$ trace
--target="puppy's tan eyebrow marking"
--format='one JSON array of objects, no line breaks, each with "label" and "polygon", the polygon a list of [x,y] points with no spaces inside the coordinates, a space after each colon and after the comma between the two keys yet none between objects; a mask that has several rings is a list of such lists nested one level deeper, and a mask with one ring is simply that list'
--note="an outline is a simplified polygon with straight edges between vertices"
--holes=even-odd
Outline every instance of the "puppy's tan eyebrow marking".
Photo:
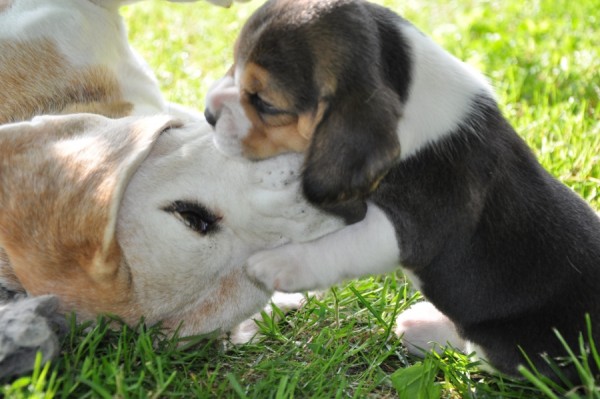
[{"label": "puppy's tan eyebrow marking", "polygon": [[286,112],[284,113],[294,114],[293,106],[293,102],[288,99],[285,95],[286,92],[277,88],[270,75],[264,68],[250,61],[244,68],[240,81],[242,89],[250,95],[248,96],[257,95],[261,98],[260,99],[268,103],[279,110]]}]

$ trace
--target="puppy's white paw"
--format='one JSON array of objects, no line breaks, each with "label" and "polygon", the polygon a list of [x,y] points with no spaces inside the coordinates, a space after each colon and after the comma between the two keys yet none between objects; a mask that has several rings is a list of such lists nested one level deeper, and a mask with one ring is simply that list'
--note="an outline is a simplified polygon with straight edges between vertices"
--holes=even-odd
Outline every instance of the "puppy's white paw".
[{"label": "puppy's white paw", "polygon": [[[275,292],[271,298],[271,302],[262,310],[271,317],[277,317],[281,314],[273,312],[273,304],[284,313],[299,309],[306,303],[307,298],[304,294],[296,293],[288,294],[290,293]],[[256,322],[256,320],[262,320],[262,313],[257,313],[250,318],[242,322],[231,331],[229,340],[235,345],[254,342],[257,337],[259,337],[259,327]],[[315,296],[315,293],[309,293],[308,296]]]},{"label": "puppy's white paw", "polygon": [[425,352],[434,350],[440,353],[447,344],[458,350],[465,351],[465,341],[459,336],[453,323],[429,302],[421,302],[414,305],[399,315],[396,320],[396,325],[395,332],[402,340],[403,345],[408,349],[409,353],[418,356],[423,356]]},{"label": "puppy's white paw", "polygon": [[247,263],[247,271],[250,277],[254,279],[261,284],[268,290],[276,290],[286,292],[295,292],[294,288],[294,271],[295,267],[289,262],[285,252],[280,250],[288,245],[283,246],[275,249],[258,252],[250,257]]},{"label": "puppy's white paw", "polygon": [[317,288],[316,279],[309,268],[305,266],[302,260],[302,253],[301,246],[296,244],[288,244],[270,250],[262,251],[256,253],[249,258],[247,262],[247,272],[249,276],[270,290],[286,292],[299,292],[305,290]]},{"label": "puppy's white paw", "polygon": [[257,319],[261,318],[261,314],[256,314],[250,318],[245,320],[232,329],[229,334],[229,341],[235,345],[239,345],[254,342],[259,332],[259,327],[256,322]]}]

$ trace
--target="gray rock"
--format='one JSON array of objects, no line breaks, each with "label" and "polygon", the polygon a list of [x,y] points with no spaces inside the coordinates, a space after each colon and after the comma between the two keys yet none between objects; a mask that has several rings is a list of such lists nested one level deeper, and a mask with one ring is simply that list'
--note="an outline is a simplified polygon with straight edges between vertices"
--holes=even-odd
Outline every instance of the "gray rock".
[{"label": "gray rock", "polygon": [[44,363],[56,357],[60,352],[59,335],[66,333],[67,328],[64,316],[58,313],[58,301],[55,296],[47,295],[46,296],[18,298],[0,303],[0,380],[26,373],[33,369],[37,351],[42,352],[42,362]]}]

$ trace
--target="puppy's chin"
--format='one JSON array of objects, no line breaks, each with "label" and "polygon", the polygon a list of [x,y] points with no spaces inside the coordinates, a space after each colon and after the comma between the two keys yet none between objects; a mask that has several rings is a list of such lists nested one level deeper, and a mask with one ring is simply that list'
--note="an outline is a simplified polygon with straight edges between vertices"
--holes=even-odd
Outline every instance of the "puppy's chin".
[{"label": "puppy's chin", "polygon": [[213,134],[213,142],[216,148],[223,154],[229,157],[239,158],[243,157],[242,147],[240,142],[234,138],[226,136],[221,134],[218,131]]}]

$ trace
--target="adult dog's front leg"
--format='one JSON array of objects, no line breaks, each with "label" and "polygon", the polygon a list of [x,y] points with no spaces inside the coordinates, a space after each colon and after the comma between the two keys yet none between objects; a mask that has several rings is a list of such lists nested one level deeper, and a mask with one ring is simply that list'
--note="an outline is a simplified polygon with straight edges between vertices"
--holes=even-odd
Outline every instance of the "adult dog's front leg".
[{"label": "adult dog's front leg", "polygon": [[287,292],[295,292],[328,287],[341,281],[369,274],[376,274],[390,271],[399,266],[399,250],[395,230],[383,211],[370,203],[364,220],[310,242],[287,244],[277,248],[256,253],[249,258],[247,268],[248,274],[269,289]]}]

